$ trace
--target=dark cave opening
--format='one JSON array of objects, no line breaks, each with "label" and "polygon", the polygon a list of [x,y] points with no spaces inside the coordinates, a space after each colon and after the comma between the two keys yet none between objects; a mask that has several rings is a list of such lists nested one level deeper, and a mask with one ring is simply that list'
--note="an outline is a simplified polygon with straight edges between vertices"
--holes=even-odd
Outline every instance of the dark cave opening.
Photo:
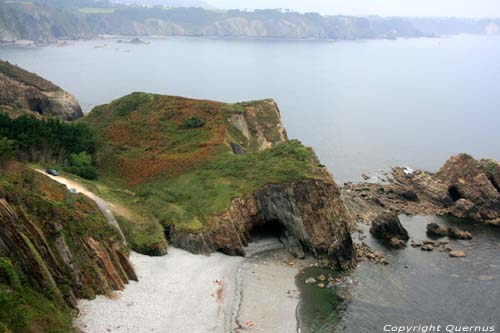
[{"label": "dark cave opening", "polygon": [[451,186],[448,188],[448,192],[453,201],[457,201],[462,198],[464,197],[462,195],[456,186]]},{"label": "dark cave opening", "polygon": [[279,238],[283,234],[285,230],[283,226],[279,220],[268,220],[270,221],[265,221],[260,224],[253,227],[251,231],[251,237],[253,241],[270,238]]},{"label": "dark cave opening", "polygon": [[493,187],[500,193],[500,186],[495,180],[492,176],[488,176],[488,178]]}]

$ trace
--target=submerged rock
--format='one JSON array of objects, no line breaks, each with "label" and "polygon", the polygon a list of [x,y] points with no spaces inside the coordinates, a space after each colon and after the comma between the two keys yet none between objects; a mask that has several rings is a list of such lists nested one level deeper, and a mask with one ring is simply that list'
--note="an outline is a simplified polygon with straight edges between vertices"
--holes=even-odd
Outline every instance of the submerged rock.
[{"label": "submerged rock", "polygon": [[457,250],[452,250],[454,251],[450,251],[449,254],[450,257],[464,257],[466,256],[465,252]]}]

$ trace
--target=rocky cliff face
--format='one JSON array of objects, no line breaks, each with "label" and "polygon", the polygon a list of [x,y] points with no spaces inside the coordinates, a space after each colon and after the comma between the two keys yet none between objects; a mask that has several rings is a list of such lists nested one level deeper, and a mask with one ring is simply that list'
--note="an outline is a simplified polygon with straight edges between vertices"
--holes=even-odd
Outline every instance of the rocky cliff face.
[{"label": "rocky cliff face", "polygon": [[0,106],[7,107],[16,110],[27,110],[45,116],[51,116],[59,118],[63,120],[74,120],[82,117],[83,113],[79,104],[73,96],[52,83],[32,73],[26,71],[16,66],[0,60]]},{"label": "rocky cliff face", "polygon": [[447,214],[461,218],[466,218],[495,225],[500,225],[500,164],[493,160],[477,160],[466,154],[460,154],[450,158],[440,170],[435,174],[403,168],[394,168],[393,177],[388,185],[376,184],[350,184],[344,188],[342,192],[347,206],[353,215],[363,221],[370,221],[382,211],[389,210],[404,214],[435,214],[442,215]]},{"label": "rocky cliff face", "polygon": [[59,39],[70,39],[87,38],[93,36],[92,29],[82,16],[76,11],[59,8],[36,2],[14,2],[2,1],[0,4],[0,42],[10,42],[22,40],[28,40],[40,44],[55,42]]},{"label": "rocky cliff face", "polygon": [[[56,313],[68,313],[69,307],[76,307],[77,298],[93,298],[97,294],[106,294],[114,290],[122,290],[130,279],[137,280],[135,273],[128,260],[128,251],[123,245],[119,234],[113,227],[109,226],[94,203],[82,195],[71,195],[65,187],[17,163],[12,162],[4,165],[0,172],[0,259],[13,267],[7,275],[0,266],[0,296],[9,292],[20,299],[11,305],[28,308],[21,315],[34,311],[43,313],[48,312],[48,318],[31,318],[27,316],[20,328],[20,318],[11,318],[14,322],[10,328],[16,332],[39,332],[65,328],[59,326],[40,328],[36,327],[38,321],[45,324],[52,323],[51,316],[56,317]],[[27,295],[33,294],[51,304],[53,310],[36,308],[41,304],[25,304]],[[0,307],[10,306],[1,302]]]},{"label": "rocky cliff face", "polygon": [[352,241],[348,227],[348,219],[345,208],[340,198],[340,192],[331,178],[324,180],[305,180],[291,183],[275,184],[270,184],[255,192],[242,198],[233,199],[229,209],[212,220],[210,230],[197,234],[178,232],[173,228],[169,231],[172,244],[189,250],[195,253],[208,253],[214,251],[219,251],[232,255],[245,255],[245,248],[252,239],[252,232],[269,224],[273,224],[277,235],[288,250],[296,257],[303,258],[306,252],[320,259],[326,259],[335,266],[344,269],[353,268],[355,263]]}]

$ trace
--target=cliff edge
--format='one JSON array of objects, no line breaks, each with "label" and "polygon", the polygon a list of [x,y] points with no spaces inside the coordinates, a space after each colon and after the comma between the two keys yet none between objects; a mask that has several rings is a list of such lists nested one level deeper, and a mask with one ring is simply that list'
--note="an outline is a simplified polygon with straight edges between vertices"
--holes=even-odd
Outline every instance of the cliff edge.
[{"label": "cliff edge", "polygon": [[11,64],[5,61],[0,60],[0,109],[14,116],[23,113],[32,113],[44,116],[51,116],[59,118],[63,120],[75,120],[84,116],[81,108],[75,97],[54,84],[32,73]]},{"label": "cliff edge", "polygon": [[101,173],[100,183],[96,187],[105,199],[123,204],[137,212],[140,217],[133,220],[121,217],[122,228],[134,249],[151,254],[150,239],[157,240],[165,236],[174,245],[196,253],[219,251],[233,255],[245,255],[245,246],[252,240],[253,233],[266,228],[278,236],[289,251],[300,258],[307,252],[338,266],[347,268],[353,265],[354,257],[348,225],[348,217],[340,197],[339,190],[329,173],[318,161],[313,151],[294,140],[289,140],[282,124],[279,109],[272,99],[231,104],[169,96],[140,93],[134,93],[97,108],[82,120],[95,130],[100,147],[97,160]]}]

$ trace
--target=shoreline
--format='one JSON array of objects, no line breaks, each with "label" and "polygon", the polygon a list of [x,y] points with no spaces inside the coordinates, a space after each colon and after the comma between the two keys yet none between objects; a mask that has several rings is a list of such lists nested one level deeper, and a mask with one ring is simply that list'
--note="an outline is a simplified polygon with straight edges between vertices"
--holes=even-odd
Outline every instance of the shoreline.
[{"label": "shoreline", "polygon": [[165,257],[151,257],[135,253],[131,254],[130,259],[139,277],[139,282],[131,281],[124,291],[117,291],[108,296],[99,296],[92,300],[81,300],[77,303],[81,314],[74,320],[75,328],[84,333],[103,332],[226,332],[231,331],[240,332],[282,332],[285,326],[287,332],[298,331],[297,309],[299,302],[299,292],[294,280],[301,267],[306,265],[307,259],[297,263],[277,239],[264,239],[249,244],[247,257],[233,257],[218,253],[214,253],[209,256],[195,255],[181,249],[171,248]]}]

